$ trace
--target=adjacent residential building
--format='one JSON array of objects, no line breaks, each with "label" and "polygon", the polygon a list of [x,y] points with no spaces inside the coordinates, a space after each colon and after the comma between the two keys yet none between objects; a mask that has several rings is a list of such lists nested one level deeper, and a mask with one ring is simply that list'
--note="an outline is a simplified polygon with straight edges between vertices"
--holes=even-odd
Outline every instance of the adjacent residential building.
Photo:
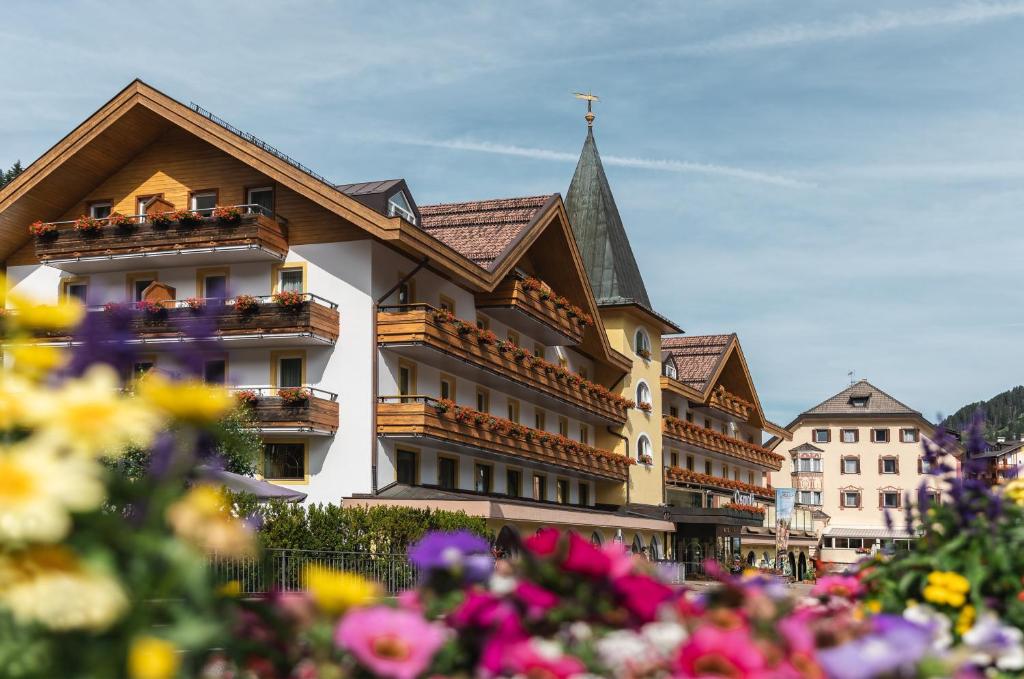
[{"label": "adjacent residential building", "polygon": [[[798,506],[815,510],[820,518],[821,560],[838,566],[855,562],[864,554],[884,546],[907,547],[915,535],[906,531],[902,515],[907,493],[915,493],[923,482],[937,501],[941,490],[923,457],[922,439],[934,435],[934,426],[920,413],[865,380],[860,380],[798,416],[785,428],[793,434],[792,442],[774,438],[767,446],[786,457],[785,467],[772,473],[773,486],[796,488]],[[893,528],[886,528],[885,512],[893,516]]]},{"label": "adjacent residential building", "polygon": [[988,443],[986,451],[973,455],[970,475],[992,485],[999,485],[1019,477],[1024,461],[1024,435],[1017,441],[1000,438],[994,442]]}]

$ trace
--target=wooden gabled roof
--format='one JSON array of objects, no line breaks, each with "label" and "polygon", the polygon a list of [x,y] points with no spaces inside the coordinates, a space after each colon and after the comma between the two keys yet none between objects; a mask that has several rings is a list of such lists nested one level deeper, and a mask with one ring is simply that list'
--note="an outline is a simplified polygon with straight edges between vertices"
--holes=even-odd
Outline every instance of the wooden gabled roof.
[{"label": "wooden gabled roof", "polygon": [[[585,307],[598,320],[597,309],[561,198],[552,201],[506,249],[500,262],[487,269],[419,227],[399,218],[382,215],[326,180],[172,98],[139,80],[135,80],[25,169],[19,177],[0,190],[0,262],[29,241],[26,227],[35,220],[53,221],[173,126],[189,133],[338,216],[371,236],[418,260],[427,259],[429,268],[473,291],[492,291],[515,266],[518,260],[548,227],[554,224],[565,232],[568,250],[566,262],[578,271],[585,289]],[[594,357],[624,372],[629,370],[630,360],[612,349],[601,326]]]}]

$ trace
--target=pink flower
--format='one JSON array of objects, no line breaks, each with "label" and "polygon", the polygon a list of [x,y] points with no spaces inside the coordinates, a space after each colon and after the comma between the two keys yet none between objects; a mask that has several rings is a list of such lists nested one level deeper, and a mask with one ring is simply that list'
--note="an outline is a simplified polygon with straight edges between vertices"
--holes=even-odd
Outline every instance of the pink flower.
[{"label": "pink flower", "polygon": [[351,610],[340,622],[335,632],[335,643],[352,654],[367,670],[377,676],[398,679],[414,679],[426,670],[435,654],[445,641],[445,633],[442,628],[426,621],[418,614],[411,611],[380,606]]},{"label": "pink flower", "polygon": [[609,542],[602,546],[603,553],[609,557],[609,571],[608,576],[613,580],[631,573],[636,562],[635,556],[630,551],[624,544],[616,542]]},{"label": "pink flower", "polygon": [[863,592],[863,586],[855,576],[833,575],[821,577],[812,591],[812,596],[834,596],[844,598],[854,598]]},{"label": "pink flower", "polygon": [[521,581],[516,585],[515,596],[527,607],[527,616],[531,618],[540,618],[549,610],[558,604],[559,600],[558,596],[554,593],[529,581]]},{"label": "pink flower", "polygon": [[677,660],[678,676],[688,678],[698,678],[727,677],[731,679],[748,679],[767,676],[764,656],[744,627],[725,629],[711,625],[703,625],[695,631],[681,647]]},{"label": "pink flower", "polygon": [[515,612],[510,604],[488,592],[479,590],[470,590],[463,602],[449,616],[448,620],[450,625],[457,629],[475,628],[480,629],[488,629],[498,624],[508,617],[514,616]]},{"label": "pink flower", "polygon": [[401,592],[397,595],[396,599],[400,608],[422,613],[423,607],[419,592],[412,589]]},{"label": "pink flower", "polygon": [[530,677],[542,677],[546,679],[566,679],[586,672],[586,665],[576,657],[563,653],[561,647],[555,642],[535,638],[520,642],[508,648],[504,656],[503,670],[512,675]]},{"label": "pink flower", "polygon": [[478,667],[484,676],[495,676],[502,672],[505,664],[505,659],[510,650],[528,638],[518,618],[514,616],[508,616],[500,620],[497,627],[487,638],[482,647]]},{"label": "pink flower", "polygon": [[612,561],[606,553],[575,533],[570,533],[568,552],[562,568],[567,572],[578,573],[594,577],[604,577],[608,575]]},{"label": "pink flower", "polygon": [[638,621],[642,623],[650,622],[656,619],[658,610],[663,603],[672,597],[673,591],[670,587],[646,575],[635,574],[623,576],[614,581],[613,586],[621,598],[623,604]]},{"label": "pink flower", "polygon": [[532,536],[525,539],[523,543],[526,549],[538,556],[547,556],[555,552],[557,547],[560,535],[559,530],[552,528],[541,528]]}]

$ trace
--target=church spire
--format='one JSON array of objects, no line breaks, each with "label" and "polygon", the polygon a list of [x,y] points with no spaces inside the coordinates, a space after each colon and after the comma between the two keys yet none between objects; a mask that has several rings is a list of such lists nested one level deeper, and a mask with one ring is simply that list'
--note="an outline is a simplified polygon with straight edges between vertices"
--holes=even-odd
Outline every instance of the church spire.
[{"label": "church spire", "polygon": [[565,199],[565,206],[597,303],[601,305],[636,303],[651,311],[651,304],[610,187],[594,139],[592,125],[594,118],[590,104],[598,99],[594,95],[577,93],[576,97],[587,100],[588,106],[587,120],[588,131],[574,175]]}]

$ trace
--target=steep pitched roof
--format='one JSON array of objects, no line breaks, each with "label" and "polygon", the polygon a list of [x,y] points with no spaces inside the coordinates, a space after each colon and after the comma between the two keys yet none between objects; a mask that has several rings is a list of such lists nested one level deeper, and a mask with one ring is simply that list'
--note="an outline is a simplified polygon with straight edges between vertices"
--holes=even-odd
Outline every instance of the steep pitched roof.
[{"label": "steep pitched roof", "polygon": [[874,415],[886,415],[903,414],[922,417],[920,412],[909,407],[867,381],[862,379],[817,405],[804,412],[803,415],[849,415],[853,416]]},{"label": "steep pitched roof", "polygon": [[571,183],[566,196],[565,205],[598,305],[635,303],[651,311],[651,303],[608,182],[591,129],[589,130]]},{"label": "steep pitched roof", "polygon": [[492,269],[535,220],[546,211],[547,206],[558,199],[556,195],[549,195],[430,205],[420,207],[421,229],[485,269]]},{"label": "steep pitched roof", "polygon": [[661,343],[662,351],[672,358],[677,370],[679,381],[703,392],[724,358],[735,334],[724,334],[722,335],[698,335],[671,337],[662,337]]}]

